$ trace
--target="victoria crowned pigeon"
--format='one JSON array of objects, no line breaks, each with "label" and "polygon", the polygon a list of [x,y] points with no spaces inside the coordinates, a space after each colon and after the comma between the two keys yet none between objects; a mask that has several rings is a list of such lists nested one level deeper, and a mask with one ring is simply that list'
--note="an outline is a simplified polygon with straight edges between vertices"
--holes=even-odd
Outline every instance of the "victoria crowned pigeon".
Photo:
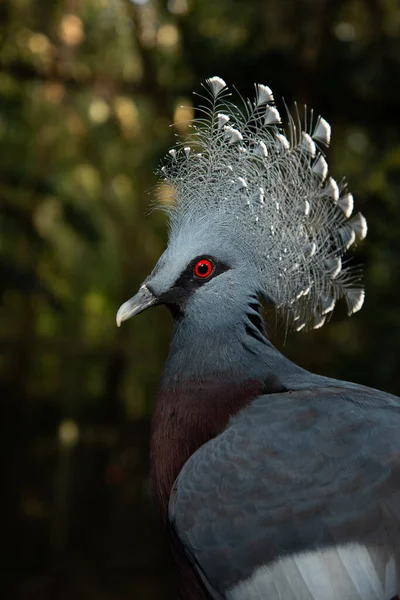
[{"label": "victoria crowned pigeon", "polygon": [[152,306],[163,304],[171,309],[175,325],[169,354],[162,377],[154,411],[151,445],[151,477],[154,496],[180,576],[180,594],[184,600],[216,599],[237,600],[392,600],[399,592],[400,556],[400,398],[364,386],[312,374],[288,360],[269,342],[260,308],[261,300],[273,305],[284,316],[287,329],[303,330],[321,327],[341,297],[346,301],[349,315],[359,310],[365,299],[358,272],[347,265],[342,257],[352,244],[366,236],[367,224],[360,212],[353,217],[353,196],[330,176],[322,148],[330,143],[330,125],[310,112],[289,116],[285,135],[270,87],[257,83],[254,101],[233,102],[223,79],[215,76],[205,82],[200,117],[193,120],[189,140],[172,150],[160,171],[164,202],[170,222],[169,245],[136,295],[118,309],[117,324]]}]

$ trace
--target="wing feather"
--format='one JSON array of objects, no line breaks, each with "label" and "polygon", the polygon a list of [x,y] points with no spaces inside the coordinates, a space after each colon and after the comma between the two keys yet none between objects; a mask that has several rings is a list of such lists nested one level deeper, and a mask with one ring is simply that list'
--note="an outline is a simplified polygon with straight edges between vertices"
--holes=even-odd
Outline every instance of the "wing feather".
[{"label": "wing feather", "polygon": [[[234,418],[224,432],[200,448],[185,464],[176,482],[176,493],[170,507],[170,518],[186,550],[201,571],[210,588],[225,597],[227,591],[252,578],[257,569],[272,565],[282,558],[337,547],[339,555],[348,544],[358,543],[369,550],[378,546],[384,550],[385,559],[377,570],[383,582],[387,576],[387,562],[394,556],[399,567],[400,548],[400,399],[378,391],[352,385],[348,388],[336,387],[261,396]],[[253,596],[236,596],[244,600]]]}]

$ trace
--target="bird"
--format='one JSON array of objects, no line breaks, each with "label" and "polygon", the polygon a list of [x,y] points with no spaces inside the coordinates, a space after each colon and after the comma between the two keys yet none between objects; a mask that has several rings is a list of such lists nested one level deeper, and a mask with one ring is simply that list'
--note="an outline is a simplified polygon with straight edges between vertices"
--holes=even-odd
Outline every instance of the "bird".
[{"label": "bird", "polygon": [[175,319],[172,339],[156,397],[151,434],[151,479],[153,495],[178,572],[180,599],[189,600],[392,600],[399,597],[400,583],[400,398],[362,385],[314,374],[293,363],[271,343],[263,314],[263,305],[273,306],[283,320],[286,331],[302,332],[322,326],[331,316],[337,302],[345,301],[349,316],[361,309],[365,296],[360,272],[345,256],[350,247],[367,236],[367,222],[361,213],[353,215],[354,201],[345,181],[338,182],[329,175],[326,154],[332,132],[327,120],[296,104],[293,116],[287,108],[284,126],[271,87],[256,83],[254,99],[246,99],[228,87],[222,77],[214,76],[202,83],[197,115],[189,125],[189,135],[170,150],[159,169],[161,206],[169,218],[169,244],[135,296],[123,304],[117,312],[117,325],[153,306],[166,305]]}]

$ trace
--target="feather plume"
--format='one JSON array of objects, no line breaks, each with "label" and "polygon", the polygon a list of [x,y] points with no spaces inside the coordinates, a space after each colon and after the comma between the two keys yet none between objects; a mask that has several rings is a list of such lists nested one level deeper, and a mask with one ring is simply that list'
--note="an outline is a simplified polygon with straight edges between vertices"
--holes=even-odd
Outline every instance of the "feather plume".
[{"label": "feather plume", "polygon": [[275,107],[271,107],[269,106],[266,111],[264,117],[264,124],[267,125],[273,125],[280,124],[281,122],[281,118],[279,112]]},{"label": "feather plume", "polygon": [[206,80],[206,83],[209,87],[211,91],[214,98],[216,98],[221,92],[223,90],[226,88],[226,84],[224,80],[218,76],[214,76]]},{"label": "feather plume", "polygon": [[351,226],[355,232],[356,236],[361,240],[362,240],[366,237],[367,233],[367,223],[365,218],[361,213],[357,213],[353,218],[348,221],[348,222]]},{"label": "feather plume", "polygon": [[353,195],[350,193],[346,193],[338,199],[338,205],[343,211],[346,217],[348,218],[351,216],[353,209],[354,203],[353,199]]},{"label": "feather plume", "polygon": [[256,84],[256,107],[258,107],[264,104],[275,101],[274,100],[274,99],[272,91],[268,86],[261,84]]},{"label": "feather plume", "polygon": [[312,136],[314,140],[322,142],[325,146],[329,146],[331,137],[331,128],[328,122],[323,118],[319,117],[317,124]]},{"label": "feather plume", "polygon": [[324,181],[327,175],[328,171],[328,167],[327,163],[325,159],[321,154],[314,163],[312,168],[315,173],[319,176],[322,181]]},{"label": "feather plume", "polygon": [[300,144],[304,150],[308,153],[313,157],[315,156],[316,152],[316,147],[314,142],[309,134],[305,132],[302,132],[301,137],[302,135]]},{"label": "feather plume", "polygon": [[[329,197],[331,197],[334,202],[337,202],[339,198],[339,187],[336,181],[331,177],[330,176],[325,187],[325,194],[326,192]],[[345,214],[347,213],[344,210]],[[350,215],[345,215],[348,216]]]},{"label": "feather plume", "polygon": [[219,114],[218,115],[218,127],[221,128],[230,120],[230,117],[227,115],[221,113]]},{"label": "feather plume", "polygon": [[268,155],[268,150],[266,145],[263,141],[259,141],[255,148],[254,152],[259,155],[265,157],[269,156]]},{"label": "feather plume", "polygon": [[[174,201],[164,208],[170,213],[170,236],[178,235],[184,224],[207,223],[210,231],[236,245],[248,257],[258,290],[274,302],[278,309],[285,312],[297,331],[310,327],[321,327],[339,299],[345,297],[350,315],[360,309],[364,299],[364,291],[359,285],[359,272],[355,272],[342,257],[355,240],[363,239],[368,231],[365,219],[359,212],[349,220],[353,207],[353,197],[328,176],[328,164],[316,143],[330,145],[331,127],[321,116],[312,129],[302,124],[297,111],[295,120],[290,114],[287,130],[282,129],[280,113],[273,104],[273,94],[269,87],[257,83],[255,100],[232,102],[226,83],[220,77],[211,77],[204,85],[204,104],[199,107],[200,117],[193,120],[190,136],[168,155],[161,172],[173,191]],[[306,114],[305,123],[314,120]]]}]

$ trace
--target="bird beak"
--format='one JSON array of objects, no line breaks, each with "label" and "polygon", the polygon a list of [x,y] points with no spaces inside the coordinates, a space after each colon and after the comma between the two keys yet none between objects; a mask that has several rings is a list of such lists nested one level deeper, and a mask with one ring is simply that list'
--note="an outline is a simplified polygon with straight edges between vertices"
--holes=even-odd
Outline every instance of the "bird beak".
[{"label": "bird beak", "polygon": [[119,309],[116,316],[116,321],[118,328],[121,324],[121,323],[138,314],[150,307],[156,305],[158,301],[157,297],[152,293],[146,285],[142,285],[136,295],[122,305]]}]

